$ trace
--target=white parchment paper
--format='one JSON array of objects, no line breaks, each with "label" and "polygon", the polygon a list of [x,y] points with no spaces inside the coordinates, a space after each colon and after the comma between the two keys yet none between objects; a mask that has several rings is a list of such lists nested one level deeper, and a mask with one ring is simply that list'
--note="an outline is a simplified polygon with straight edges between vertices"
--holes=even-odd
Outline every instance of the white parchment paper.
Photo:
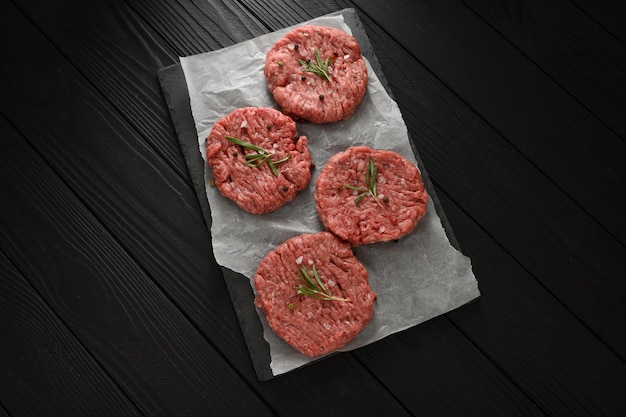
[{"label": "white parchment paper", "polygon": [[[223,49],[180,59],[188,87],[193,116],[198,134],[198,149],[205,161],[205,181],[212,219],[211,233],[215,258],[220,265],[242,274],[252,280],[258,264],[268,252],[290,237],[303,233],[313,233],[324,230],[317,216],[313,195],[315,178],[330,156],[351,146],[362,145],[395,151],[416,163],[409,141],[406,127],[396,103],[387,93],[368,62],[369,85],[365,96],[355,115],[346,121],[321,125],[298,123],[299,133],[308,136],[310,150],[316,167],[309,187],[298,195],[295,201],[272,213],[260,215],[250,215],[222,196],[216,188],[209,186],[210,173],[205,154],[206,139],[216,121],[236,108],[247,106],[278,107],[269,93],[263,72],[265,52],[291,28],[287,28]],[[471,268],[470,260],[449,243],[433,204],[429,201],[427,213],[414,231],[399,241],[362,246],[355,249],[355,254],[368,270],[371,286],[377,294],[373,321],[342,351],[352,350],[456,308],[479,296],[478,285]],[[272,373],[277,376],[312,361],[279,339],[269,327],[261,310],[257,309],[264,328],[264,337],[270,346]],[[339,28],[351,34],[343,16],[323,17],[305,23]]]}]

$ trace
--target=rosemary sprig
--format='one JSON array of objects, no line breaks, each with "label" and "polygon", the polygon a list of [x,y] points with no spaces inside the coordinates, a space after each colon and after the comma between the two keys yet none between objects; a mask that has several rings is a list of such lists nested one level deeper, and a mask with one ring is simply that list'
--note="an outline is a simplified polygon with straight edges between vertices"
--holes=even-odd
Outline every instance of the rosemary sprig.
[{"label": "rosemary sprig", "polygon": [[365,196],[370,195],[380,207],[383,207],[378,198],[377,189],[377,169],[375,165],[372,157],[370,156],[367,169],[366,171],[365,180],[367,188],[363,187],[359,187],[347,184],[344,184],[343,187],[358,191],[360,192],[355,199],[355,204],[358,205],[359,203]]},{"label": "rosemary sprig", "polygon": [[304,67],[303,71],[307,72],[311,72],[331,82],[331,80],[328,74],[328,67],[331,63],[330,56],[322,61],[321,57],[317,49],[313,47],[313,51],[315,58],[315,63],[309,60],[305,61],[299,58],[298,61]]},{"label": "rosemary sprig", "polygon": [[298,295],[302,294],[317,299],[333,301],[349,301],[348,299],[334,296],[330,293],[323,283],[314,264],[312,266],[312,273],[313,277],[310,276],[308,269],[304,266],[298,271],[299,285],[296,289]]},{"label": "rosemary sprig", "polygon": [[273,162],[271,158],[273,154],[258,146],[231,136],[226,136],[226,139],[239,146],[256,151],[256,153],[246,154],[244,156],[245,161],[244,166],[259,168],[262,164],[267,163],[270,169],[275,176],[278,176],[278,170],[276,169],[276,165],[287,161],[291,157],[289,155]]}]

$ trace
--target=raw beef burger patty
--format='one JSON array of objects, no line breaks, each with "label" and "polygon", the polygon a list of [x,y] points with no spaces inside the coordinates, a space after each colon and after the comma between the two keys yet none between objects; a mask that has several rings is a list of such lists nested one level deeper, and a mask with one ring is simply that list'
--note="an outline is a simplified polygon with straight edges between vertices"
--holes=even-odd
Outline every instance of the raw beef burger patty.
[{"label": "raw beef burger patty", "polygon": [[[421,175],[417,167],[397,153],[386,150],[374,150],[368,147],[360,146],[350,148],[331,157],[320,173],[316,182],[315,199],[319,216],[326,229],[334,233],[354,246],[382,241],[395,240],[410,232],[425,214],[428,197],[423,185]],[[370,193],[368,184],[376,184],[376,199]],[[370,157],[376,172],[375,177],[367,173],[371,170]]]},{"label": "raw beef burger patty", "polygon": [[[212,167],[215,184],[221,194],[232,200],[245,211],[254,214],[267,213],[275,210],[294,199],[297,193],[308,185],[311,175],[311,157],[307,146],[308,142],[306,136],[298,136],[295,122],[277,110],[269,108],[246,107],[235,110],[215,123],[207,139],[206,155],[208,164]],[[231,141],[227,137],[235,138],[261,148],[261,152]],[[260,157],[263,152],[267,157],[267,161]]]},{"label": "raw beef burger patty", "polygon": [[[349,245],[327,231],[314,234],[303,234],[289,239],[267,254],[260,264],[254,277],[254,283],[257,294],[254,305],[263,309],[269,324],[275,333],[300,352],[311,357],[319,356],[341,348],[356,336],[372,320],[375,294],[369,285],[367,271],[354,255]],[[313,267],[316,270],[328,293],[344,300],[324,300],[299,293],[300,277],[299,272],[303,266],[314,280]]]},{"label": "raw beef burger patty", "polygon": [[[338,29],[326,27],[308,25],[294,29],[274,44],[267,54],[264,71],[270,91],[285,114],[315,123],[327,123],[349,118],[355,111],[365,93],[368,81],[367,69],[357,41],[350,35]],[[305,66],[300,60],[316,64],[316,50],[322,63],[329,59],[327,74],[329,79],[312,72],[305,71]]]}]

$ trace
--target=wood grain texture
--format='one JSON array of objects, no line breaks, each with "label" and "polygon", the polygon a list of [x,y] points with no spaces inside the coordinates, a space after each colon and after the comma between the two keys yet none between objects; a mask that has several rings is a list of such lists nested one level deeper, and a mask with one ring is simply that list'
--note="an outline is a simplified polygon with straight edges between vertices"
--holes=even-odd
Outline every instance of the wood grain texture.
[{"label": "wood grain texture", "polygon": [[[161,47],[154,38],[158,36],[137,19],[132,11],[120,2],[104,2],[98,1],[88,4],[76,4],[68,0],[58,2],[26,1],[18,2],[19,8],[42,27],[50,38],[60,43],[71,42],[72,48],[63,49],[62,54],[80,68],[80,72],[103,94],[103,98],[120,109],[120,117],[127,121],[136,133],[182,178],[188,181],[188,174],[182,158],[180,149],[170,135],[172,129],[169,116],[160,105],[160,88],[153,68],[173,63],[178,57]],[[64,16],[63,20],[56,17],[62,9]],[[140,42],[127,42],[140,37]]]},{"label": "wood grain texture", "polygon": [[[5,79],[11,82],[3,84],[0,105],[15,125],[21,128],[30,142],[77,195],[151,277],[175,300],[188,300],[193,307],[188,312],[202,324],[212,323],[220,329],[228,326],[221,321],[237,323],[220,271],[211,254],[209,234],[191,188],[123,119],[118,111],[46,41],[33,30],[29,38],[25,36],[19,48],[13,43],[14,57],[3,68]],[[238,332],[226,332],[225,337],[231,352],[247,359],[247,351]],[[38,106],[37,123],[32,123],[32,116],[27,109],[31,106]],[[15,13],[13,20],[27,26],[29,22]],[[39,64],[42,60],[48,63],[45,71]],[[176,142],[174,133],[170,132],[172,142]]]},{"label": "wood grain texture", "polygon": [[[21,137],[16,134],[2,137],[3,151],[0,155],[0,191],[12,204],[0,213],[0,248],[57,315],[111,377],[144,415],[273,415],[269,409],[198,332],[88,210]],[[41,401],[49,401],[54,397],[46,397]]]},{"label": "wood grain texture", "polygon": [[614,133],[626,141],[626,58],[626,47],[569,1],[565,0],[533,1],[535,0],[491,1],[463,0],[471,9],[501,34],[558,84],[611,129]]},{"label": "wood grain texture", "polygon": [[470,106],[517,150],[599,222],[622,243],[626,243],[626,223],[621,215],[626,209],[626,201],[617,197],[625,187],[626,167],[623,161],[626,156],[626,143],[519,52],[461,3],[457,0],[447,0],[434,3],[418,1],[406,6],[401,14],[391,13],[381,2],[358,0],[356,4],[378,24],[386,28],[396,40]]},{"label": "wood grain texture", "polygon": [[[584,1],[536,3],[524,0],[481,4],[468,0],[397,2],[317,0],[298,4],[280,1],[136,0],[94,2],[16,0],[0,5],[0,42],[6,54],[0,70],[0,188],[0,369],[0,381],[18,381],[23,385],[0,390],[0,415],[42,415],[48,406],[62,414],[97,414],[98,401],[106,401],[101,414],[186,415],[561,415],[626,415],[622,392],[626,390],[626,299],[623,201],[614,197],[624,189],[624,152],[620,110],[623,88],[609,89],[620,80],[623,52],[616,19],[606,14],[606,5]],[[158,85],[155,71],[184,55],[216,49],[355,4],[459,242],[471,259],[482,293],[477,302],[348,354],[337,355],[265,383],[257,380],[220,270],[211,254],[211,241]],[[324,401],[302,404],[302,393],[324,387]],[[572,38],[582,49],[566,49]]]},{"label": "wood grain texture", "polygon": [[[0,403],[4,404],[0,410],[18,416],[64,415],[69,416],[140,416],[139,411],[50,308],[4,254],[0,252],[0,333],[3,337],[0,341]],[[0,125],[6,133],[6,123],[3,118]]]},{"label": "wood grain texture", "polygon": [[[620,393],[626,390],[626,363],[597,337],[595,333],[585,326],[536,281],[528,271],[494,242],[476,223],[463,221],[462,209],[447,202],[444,198],[452,226],[461,239],[470,239],[474,244],[466,248],[466,254],[471,258],[474,271],[480,278],[481,292],[490,296],[481,298],[481,303],[469,304],[463,311],[459,310],[449,313],[448,317],[490,358],[548,415],[608,415],[619,416],[626,412],[626,404],[622,401]],[[497,333],[498,341],[494,343],[494,337]]]},{"label": "wood grain texture", "polygon": [[[369,367],[406,407],[417,415],[438,416],[474,416],[495,415],[520,416],[542,416],[546,415],[530,396],[502,369],[494,365],[491,358],[479,349],[446,317],[438,317],[420,325],[389,337],[357,351],[354,355]],[[460,314],[468,314],[467,306],[460,308]],[[477,308],[481,308],[482,300],[477,300]],[[442,399],[454,399],[447,402]]]},{"label": "wood grain texture", "polygon": [[[179,56],[185,56],[217,49],[257,36],[263,32],[257,21],[250,17],[245,9],[241,8],[236,2],[226,1],[205,2],[201,1],[191,1],[176,3],[160,0],[155,2],[144,0],[125,0],[150,26],[155,28],[171,50]],[[162,24],[168,22],[167,26]]]},{"label": "wood grain texture", "polygon": [[601,1],[589,0],[572,0],[572,3],[576,4],[581,10],[601,25],[605,30],[616,38],[624,45],[626,45],[626,28],[624,24],[624,19],[626,16],[626,3],[620,0],[605,0]]}]

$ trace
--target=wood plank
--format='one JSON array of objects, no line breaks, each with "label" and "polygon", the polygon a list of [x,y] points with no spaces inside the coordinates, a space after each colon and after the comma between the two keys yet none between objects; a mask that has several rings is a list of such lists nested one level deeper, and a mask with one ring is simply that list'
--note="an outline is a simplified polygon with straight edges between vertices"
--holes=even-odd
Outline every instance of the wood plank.
[{"label": "wood plank", "polygon": [[609,127],[614,133],[626,141],[626,46],[618,41],[577,7],[567,0],[535,1],[531,0],[511,2],[463,0],[471,9],[492,26],[586,108]]},{"label": "wood plank", "polygon": [[[210,237],[191,188],[143,139],[103,97],[43,38],[34,31],[28,32],[21,27],[6,24],[5,29],[13,27],[24,39],[19,48],[13,43],[13,57],[2,69],[6,82],[2,84],[0,106],[53,168],[116,238],[167,291],[174,300],[189,299],[195,310],[194,317],[201,318],[200,323],[209,323],[213,317],[236,321],[219,269],[210,255]],[[240,335],[235,332],[225,334],[231,345],[231,351],[236,351],[235,346],[243,346],[238,352],[248,357]],[[26,26],[29,22],[8,10],[3,14]],[[38,123],[33,124],[29,110],[33,107],[39,108]],[[173,131],[166,134],[174,144],[176,140]],[[208,304],[203,297],[207,294],[215,294]],[[48,63],[47,69],[40,66],[41,59]],[[12,34],[8,33],[4,38],[8,44]]]},{"label": "wood plank", "polygon": [[[76,7],[74,0],[64,0],[52,3],[34,0],[18,2],[19,7],[27,13],[32,21],[46,23],[48,31],[55,33],[55,41],[61,43],[71,43],[74,47],[63,50],[63,54],[75,64],[90,82],[103,94],[103,99],[120,109],[123,118],[153,151],[161,157],[185,181],[190,182],[179,145],[169,133],[173,131],[169,116],[161,104],[161,91],[154,69],[174,63],[178,56],[166,48],[162,48],[156,39],[158,35],[136,18],[134,13],[121,2],[92,2],[89,7]],[[127,41],[136,38],[142,39],[136,43]],[[124,49],[120,49],[120,45],[127,45]],[[60,12],[64,17],[58,18]]]},{"label": "wood plank", "polygon": [[[225,361],[125,251],[106,229],[64,184],[18,133],[3,125],[0,159],[0,189],[7,204],[0,213],[0,247],[55,313],[144,415],[274,415],[271,410]],[[71,355],[62,349],[58,354]],[[98,391],[98,385],[90,388]]]},{"label": "wood plank", "polygon": [[[116,415],[139,416],[139,411],[72,333],[63,323],[4,254],[0,252],[0,333],[3,337],[0,341],[0,384],[3,388],[0,392],[1,411],[10,410],[13,415],[26,416],[61,415],[68,416],[107,416]],[[9,130],[2,118],[0,126],[5,133]]]},{"label": "wood plank", "polygon": [[577,319],[568,308],[557,301],[530,273],[502,248],[498,246],[484,230],[474,222],[468,222],[462,208],[449,202],[444,196],[443,200],[456,234],[460,239],[473,241],[464,251],[471,257],[474,271],[480,278],[481,302],[466,306],[464,310],[453,311],[447,316],[489,357],[548,415],[609,415],[618,416],[626,413],[626,406],[621,393],[626,391],[626,363],[598,338],[595,333]]},{"label": "wood plank", "polygon": [[454,92],[521,153],[621,242],[626,244],[626,223],[622,214],[626,209],[626,199],[619,198],[625,186],[626,170],[626,143],[589,112],[466,7],[457,0],[445,0],[434,3],[414,2],[404,8],[402,14],[392,13],[380,1],[356,0],[356,4]]},{"label": "wood plank", "polygon": [[[328,384],[327,402],[311,404],[311,412],[325,413],[352,403],[355,408],[373,399],[397,416],[407,414],[400,403],[360,364],[349,355],[340,355],[331,362],[325,362],[284,377],[270,384],[262,384],[257,380],[218,266],[211,255],[210,239],[193,191],[175,173],[142,139],[72,66],[65,62],[39,35],[27,33],[21,26],[19,32],[23,40],[19,47],[7,45],[6,50],[11,52],[12,60],[1,72],[10,83],[2,84],[0,107],[46,160],[120,246],[117,256],[126,251],[136,267],[166,293],[179,310],[173,312],[175,318],[182,314],[194,323],[194,329],[202,333],[237,370],[240,376],[278,410],[285,414],[301,408],[301,393],[308,388],[313,377],[328,374],[336,375]],[[34,105],[40,109],[38,124],[33,125],[27,110]],[[146,306],[160,303],[159,293],[145,299]],[[4,13],[17,25],[26,23],[16,14]],[[356,381],[362,384],[361,390],[345,390]],[[38,64],[42,58],[49,65],[44,73]],[[255,408],[242,397],[241,406]],[[35,78],[40,84],[34,87],[28,83]],[[191,343],[195,345],[195,334],[190,330]],[[210,379],[216,376],[214,372],[206,376]],[[38,89],[43,84],[50,89]],[[224,396],[224,402],[233,397]],[[10,32],[4,38],[12,38]]]},{"label": "wood plank", "polygon": [[572,0],[572,2],[601,25],[624,45],[626,45],[626,28],[624,24],[624,19],[626,16],[626,4],[620,0],[605,0],[601,1],[589,0]]},{"label": "wood plank", "polygon": [[[150,1],[146,0],[125,0],[129,5],[144,20],[158,31],[159,35],[177,56],[185,56],[222,48],[254,37],[264,33],[262,25],[249,13],[247,9],[235,2],[229,1],[211,1],[193,0],[176,4],[163,0]],[[161,24],[165,21],[169,21],[168,27]],[[182,36],[191,32],[192,36]]]},{"label": "wood plank", "polygon": [[[522,416],[542,416],[547,415],[524,390],[524,386],[519,386],[506,375],[503,370],[493,364],[491,358],[479,349],[446,317],[438,317],[361,349],[355,352],[355,356],[363,363],[416,415],[433,416],[470,416],[493,415]],[[462,307],[458,314],[468,314],[467,307]],[[477,305],[482,305],[483,301],[479,300]]]}]

